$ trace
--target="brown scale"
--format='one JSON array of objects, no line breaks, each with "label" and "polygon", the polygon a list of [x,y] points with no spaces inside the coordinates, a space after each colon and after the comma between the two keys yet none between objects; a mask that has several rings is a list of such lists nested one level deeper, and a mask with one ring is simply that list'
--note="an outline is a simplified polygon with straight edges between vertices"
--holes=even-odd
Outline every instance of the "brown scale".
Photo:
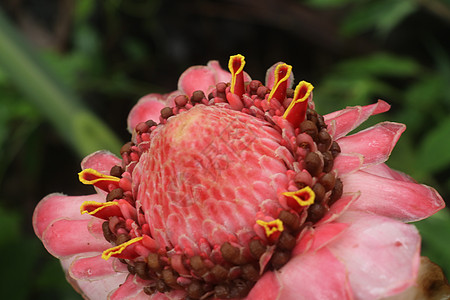
[{"label": "brown scale", "polygon": [[322,153],[323,155],[324,164],[323,167],[323,172],[327,173],[331,171],[334,164],[334,159],[330,151],[327,151]]},{"label": "brown scale", "polygon": [[330,206],[336,202],[337,200],[341,198],[343,191],[343,186],[342,181],[338,178],[337,178],[328,202],[329,207]]},{"label": "brown scale", "polygon": [[115,243],[118,245],[119,245],[128,241],[131,239],[129,235],[127,234],[122,233],[118,235],[117,236]]},{"label": "brown scale", "polygon": [[322,128],[318,134],[318,140],[319,142],[318,147],[319,151],[324,152],[329,150],[333,141],[330,135],[326,129],[324,128]]},{"label": "brown scale", "polygon": [[144,261],[139,261],[134,263],[134,268],[137,275],[141,278],[145,280],[148,279],[150,279],[149,272],[149,268],[146,262]]},{"label": "brown scale", "polygon": [[258,259],[264,254],[266,250],[266,246],[258,239],[252,239],[249,243],[249,250],[254,259],[260,260]]},{"label": "brown scale", "polygon": [[176,271],[175,271],[169,267],[166,268],[162,270],[161,275],[162,279],[167,286],[173,289],[181,289],[181,288],[177,283],[177,279],[179,276]]},{"label": "brown scale", "polygon": [[204,92],[200,90],[196,90],[198,91],[194,91],[190,99],[191,103],[199,103],[204,99],[206,98]]},{"label": "brown scale", "polygon": [[315,194],[315,202],[318,203],[322,203],[324,199],[326,191],[324,186],[319,182],[313,185],[312,189]]},{"label": "brown scale", "polygon": [[131,151],[131,147],[135,144],[131,141],[126,143],[121,147],[120,152],[121,155],[125,153],[129,153]]},{"label": "brown scale", "polygon": [[158,125],[155,121],[151,120],[147,120],[145,123],[148,125],[150,129],[154,126],[157,126]]},{"label": "brown scale", "polygon": [[330,147],[330,152],[331,152],[333,157],[336,158],[339,154],[341,151],[339,144],[337,142],[333,141]]},{"label": "brown scale", "polygon": [[123,189],[119,188],[115,188],[117,189],[113,189],[111,192],[110,191],[106,197],[106,201],[112,201],[116,199],[120,199],[123,198],[124,194]]},{"label": "brown scale", "polygon": [[168,119],[170,117],[174,115],[172,108],[168,107],[163,107],[165,108],[161,109],[160,113],[162,118],[164,119]]},{"label": "brown scale", "polygon": [[224,99],[226,98],[226,96],[225,92],[228,85],[226,83],[222,82],[216,85],[216,97],[218,97]]},{"label": "brown scale", "polygon": [[110,171],[110,175],[112,176],[119,177],[119,179],[122,175],[124,171],[121,166],[117,165],[116,165],[112,167]]},{"label": "brown scale", "polygon": [[284,266],[289,260],[291,256],[291,255],[290,251],[280,250],[278,250],[274,252],[271,258],[270,263],[273,268],[273,269],[277,270]]},{"label": "brown scale", "polygon": [[277,248],[288,251],[292,250],[295,247],[296,243],[296,237],[291,234],[287,231],[283,231],[280,236],[277,244]]},{"label": "brown scale", "polygon": [[306,155],[305,160],[305,165],[306,169],[311,175],[315,177],[319,175],[323,171],[324,165],[320,157],[317,153],[313,152],[310,152]]},{"label": "brown scale", "polygon": [[[121,259],[120,261],[126,264],[130,273],[135,274],[144,280],[153,278],[153,283],[143,289],[145,293],[151,295],[156,292],[165,292],[175,289],[182,289],[186,291],[187,295],[186,299],[209,299],[213,297],[222,299],[239,298],[245,297],[253,286],[260,278],[259,260],[266,251],[269,245],[256,236],[247,244],[249,256],[244,255],[245,251],[226,242],[220,246],[220,252],[224,262],[213,261],[213,265],[207,265],[201,256],[197,255],[183,259],[184,266],[191,272],[182,285],[177,283],[177,279],[180,275],[169,265],[170,258],[165,254],[150,253],[144,261],[131,262]],[[315,184],[311,187],[315,195],[315,202],[307,208],[307,216],[305,224],[301,224],[301,219],[298,213],[290,210],[280,210],[278,217],[283,223],[285,229],[273,246],[273,254],[267,266],[267,270],[277,270],[283,267],[291,258],[291,252],[296,244],[296,239],[305,226],[310,226],[321,220],[328,210],[342,195],[343,188],[342,181],[331,171],[334,163],[334,159],[341,151],[339,146],[328,133],[324,118],[312,109],[308,108],[305,121],[301,123],[298,130],[311,136],[317,147],[319,153],[309,151],[304,159],[306,169],[312,176]],[[177,109],[166,107],[161,110],[161,118],[165,120],[177,113],[179,108],[187,109],[201,103],[205,104],[207,100],[203,91],[195,91],[191,97],[184,95],[177,96],[174,100]],[[259,81],[254,80],[244,85],[249,96],[256,95],[258,101],[264,100],[270,90]],[[126,242],[131,238],[128,234],[120,234],[116,236],[110,229],[108,220],[102,226],[105,239],[116,245]],[[216,84],[216,88],[208,97],[209,101],[215,97],[226,99],[226,89],[231,84],[223,82]],[[159,125],[150,119],[149,121],[137,124],[135,131],[139,134],[150,132],[152,127]],[[246,110],[256,117],[267,120],[273,127],[281,132],[281,128],[266,114],[259,115],[255,111]],[[111,191],[107,196],[107,201],[123,198],[123,190],[118,188]],[[120,152],[123,158],[128,157],[132,151],[133,143],[129,141],[121,148]],[[295,91],[289,88],[286,92],[286,98],[280,105],[286,108],[292,100]],[[120,177],[127,167],[116,166],[111,169],[110,175]],[[295,176],[294,181],[299,190],[308,185],[301,180],[301,176]],[[310,151],[310,145],[306,143],[297,145]],[[255,104],[258,109],[263,110],[260,104]]]},{"label": "brown scale", "polygon": [[204,295],[205,291],[203,288],[203,284],[199,281],[198,280],[194,280],[191,284],[189,284],[186,290],[187,293],[190,298],[195,299],[199,299]]},{"label": "brown scale", "polygon": [[150,127],[146,122],[141,122],[136,125],[135,130],[138,133],[144,133],[149,132],[147,131],[151,128]]},{"label": "brown scale", "polygon": [[223,258],[227,261],[235,265],[240,265],[244,264],[248,261],[247,260],[242,254],[239,248],[233,246],[228,242],[224,242],[226,243],[223,243],[220,249]]},{"label": "brown scale", "polygon": [[317,141],[318,135],[319,134],[317,126],[313,122],[309,120],[304,120],[300,125],[300,131],[309,135],[313,138],[314,141]]},{"label": "brown scale", "polygon": [[170,291],[170,289],[165,283],[162,279],[158,279],[156,282],[155,287],[157,291],[163,293],[167,291]]},{"label": "brown scale", "polygon": [[313,203],[308,209],[308,216],[306,220],[306,222],[316,223],[317,222],[326,214],[327,210],[327,209],[324,205],[317,203]]},{"label": "brown scale", "polygon": [[327,173],[320,177],[319,182],[324,188],[327,192],[328,191],[334,188],[336,181],[336,179],[333,173]]},{"label": "brown scale", "polygon": [[[342,183],[339,178],[335,178],[335,174],[331,173],[334,163],[334,159],[340,152],[340,147],[332,138],[326,130],[327,126],[325,123],[324,118],[312,109],[307,109],[307,119],[300,124],[300,131],[309,134],[317,144],[317,148],[322,154],[322,159],[317,153],[309,152],[305,158],[305,168],[312,176],[318,178],[318,181],[311,187],[315,194],[315,203],[308,208],[308,216],[305,222],[316,223],[327,213],[329,207],[337,201],[342,195]],[[302,182],[296,182],[296,185],[301,188]],[[332,193],[326,193],[330,191]]]},{"label": "brown scale", "polygon": [[283,224],[286,228],[292,232],[296,232],[300,229],[301,223],[300,224],[300,219],[297,213],[292,212],[285,210],[281,210],[278,216],[278,217],[283,223]]},{"label": "brown scale", "polygon": [[151,296],[152,295],[157,291],[155,287],[153,286],[145,286],[143,289],[144,293]]},{"label": "brown scale", "polygon": [[249,286],[248,282],[245,281],[240,279],[237,279],[232,281],[229,298],[237,298],[244,297],[247,295],[251,288],[251,286]]},{"label": "brown scale", "polygon": [[155,253],[150,253],[147,258],[147,264],[149,268],[155,272],[159,272],[161,271],[163,266],[161,261],[159,255]]},{"label": "brown scale", "polygon": [[202,258],[198,255],[194,255],[196,256],[191,257],[189,261],[189,264],[196,274],[196,275],[201,276],[208,271],[204,263]]},{"label": "brown scale", "polygon": [[103,234],[106,240],[111,243],[116,241],[116,235],[110,230],[109,223],[110,222],[106,221],[102,223],[102,228]]}]

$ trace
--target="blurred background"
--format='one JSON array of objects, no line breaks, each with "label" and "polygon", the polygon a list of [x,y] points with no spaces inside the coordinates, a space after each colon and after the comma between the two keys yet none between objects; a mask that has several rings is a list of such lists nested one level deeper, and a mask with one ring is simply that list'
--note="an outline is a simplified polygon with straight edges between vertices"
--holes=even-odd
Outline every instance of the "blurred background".
[{"label": "blurred background", "polygon": [[[226,68],[229,56],[238,53],[245,55],[247,63],[245,69],[255,79],[264,80],[266,69],[276,62],[283,61],[293,66],[296,81],[307,80],[315,85],[314,98],[320,114],[351,105],[366,105],[382,98],[392,105],[391,112],[371,118],[366,127],[384,119],[404,123],[408,126],[387,164],[409,174],[419,181],[435,187],[446,200],[450,199],[450,14],[450,0],[309,0],[176,1],[148,0],[71,0],[49,1],[27,0],[1,0],[0,5],[0,239],[2,299],[81,299],[66,282],[57,260],[49,255],[34,234],[31,223],[32,212],[38,201],[49,193],[60,192],[71,195],[82,195],[93,191],[78,181],[79,163],[84,155],[105,148],[117,153],[121,144],[130,139],[126,126],[126,115],[140,97],[151,92],[168,92],[176,89],[179,75],[190,66],[216,59]],[[448,278],[450,274],[450,217],[447,209],[430,218],[416,224],[423,235],[423,253],[442,266]]]}]

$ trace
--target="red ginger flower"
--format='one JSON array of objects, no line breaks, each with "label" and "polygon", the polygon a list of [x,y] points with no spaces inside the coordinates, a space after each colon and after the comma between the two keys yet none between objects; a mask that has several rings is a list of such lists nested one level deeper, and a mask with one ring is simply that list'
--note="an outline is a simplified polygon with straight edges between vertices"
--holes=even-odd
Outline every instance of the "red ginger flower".
[{"label": "red ginger flower", "polygon": [[227,299],[234,298],[257,299],[379,299],[396,295],[414,284],[418,271],[420,255],[420,237],[414,226],[402,223],[424,219],[444,207],[444,201],[433,188],[417,183],[405,174],[390,169],[385,163],[405,126],[397,123],[384,122],[352,135],[346,135],[371,116],[389,110],[389,105],[383,101],[363,107],[351,107],[322,116],[315,112],[312,97],[312,85],[302,80],[294,90],[290,88],[294,79],[289,65],[278,63],[268,70],[265,86],[243,73],[244,57],[238,54],[230,58],[229,67],[231,74],[221,69],[216,61],[188,69],[180,78],[177,91],[166,95],[150,94],[140,100],[129,115],[128,128],[133,134],[132,141],[121,148],[122,160],[105,151],[95,152],[82,161],[81,182],[95,185],[97,194],[77,197],[52,194],[43,199],[36,208],[33,219],[35,232],[50,253],[60,259],[71,284],[87,299]]}]

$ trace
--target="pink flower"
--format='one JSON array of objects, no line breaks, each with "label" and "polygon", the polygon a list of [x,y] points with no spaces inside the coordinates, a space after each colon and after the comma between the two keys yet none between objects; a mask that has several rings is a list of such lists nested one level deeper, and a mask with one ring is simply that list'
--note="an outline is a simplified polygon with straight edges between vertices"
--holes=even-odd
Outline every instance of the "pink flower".
[{"label": "pink flower", "polygon": [[290,87],[294,81],[290,66],[280,62],[268,70],[265,86],[245,74],[243,55],[230,57],[229,74],[214,61],[205,66],[192,67],[183,73],[178,83],[178,90],[166,95],[150,94],[140,100],[129,115],[128,126],[134,137],[121,148],[121,160],[105,150],[94,153],[82,160],[81,182],[95,185],[96,194],[77,197],[52,194],[43,199],[36,208],[33,219],[35,232],[50,253],[60,259],[71,285],[87,299],[198,299],[233,298],[258,299],[378,299],[396,295],[415,284],[420,260],[420,237],[414,226],[403,223],[424,219],[444,207],[444,201],[433,188],[417,183],[405,174],[390,169],[385,163],[406,126],[386,121],[352,135],[346,135],[372,115],[388,111],[389,105],[383,101],[363,107],[350,107],[321,117],[314,109],[311,84],[301,81],[293,91]]}]

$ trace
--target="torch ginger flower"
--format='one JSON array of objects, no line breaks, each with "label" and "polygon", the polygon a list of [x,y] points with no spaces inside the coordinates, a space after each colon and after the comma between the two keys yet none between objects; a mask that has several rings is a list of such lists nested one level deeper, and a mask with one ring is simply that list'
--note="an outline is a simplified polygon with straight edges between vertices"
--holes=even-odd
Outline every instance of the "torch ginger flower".
[{"label": "torch ginger flower", "polygon": [[281,62],[268,69],[265,85],[251,78],[243,70],[245,63],[243,55],[230,57],[228,73],[216,61],[187,69],[179,79],[177,91],[166,95],[150,94],[140,100],[129,115],[128,125],[133,140],[121,147],[121,159],[106,151],[95,152],[82,161],[79,177],[82,183],[94,185],[96,194],[74,197],[51,193],[36,206],[33,221],[35,232],[50,253],[60,259],[70,284],[87,299],[379,299],[396,295],[414,285],[420,262],[420,237],[415,227],[404,223],[424,219],[444,207],[443,199],[433,188],[417,183],[405,174],[390,169],[385,163],[404,129],[404,124],[384,122],[351,135],[346,135],[371,116],[387,111],[390,106],[381,100],[372,105],[351,107],[322,116],[314,110],[312,84],[302,81],[293,89],[292,67]]}]

